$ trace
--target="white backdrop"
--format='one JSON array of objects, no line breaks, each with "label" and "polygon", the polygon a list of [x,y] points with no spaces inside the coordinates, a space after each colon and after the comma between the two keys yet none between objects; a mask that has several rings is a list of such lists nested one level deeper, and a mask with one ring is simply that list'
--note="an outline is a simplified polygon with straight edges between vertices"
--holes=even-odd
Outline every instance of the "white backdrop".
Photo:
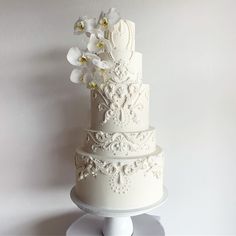
[{"label": "white backdrop", "polygon": [[64,235],[66,229],[73,220],[77,218],[78,212],[69,198],[69,192],[74,182],[73,152],[77,145],[80,137],[80,127],[88,126],[89,100],[88,92],[75,86],[68,81],[72,67],[66,62],[66,54],[69,48],[76,45],[79,39],[72,34],[74,21],[81,15],[97,16],[101,10],[116,6],[124,17],[136,22],[136,50],[143,52],[144,81],[151,84],[151,124],[158,129],[158,144],[164,148],[166,157],[165,174],[165,184],[169,190],[169,201],[159,210],[167,235],[225,235],[229,234],[236,235],[236,150],[236,1],[232,0],[155,0],[118,1],[106,0],[88,1],[82,0],[20,0],[0,0],[0,160],[0,235]]}]

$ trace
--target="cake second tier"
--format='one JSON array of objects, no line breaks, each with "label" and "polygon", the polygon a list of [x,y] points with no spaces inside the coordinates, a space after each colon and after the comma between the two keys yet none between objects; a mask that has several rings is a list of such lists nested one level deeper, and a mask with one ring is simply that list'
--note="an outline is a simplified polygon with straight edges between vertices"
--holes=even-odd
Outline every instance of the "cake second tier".
[{"label": "cake second tier", "polygon": [[149,126],[149,85],[145,84],[138,84],[134,83],[126,84],[122,84],[108,83],[100,88],[91,91],[91,130],[100,130],[108,132],[128,132],[148,130]]}]

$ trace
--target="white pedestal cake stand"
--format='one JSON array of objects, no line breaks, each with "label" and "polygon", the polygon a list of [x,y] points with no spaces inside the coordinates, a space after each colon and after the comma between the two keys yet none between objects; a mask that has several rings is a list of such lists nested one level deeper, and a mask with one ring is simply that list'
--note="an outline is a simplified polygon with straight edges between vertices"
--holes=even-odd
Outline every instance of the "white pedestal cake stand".
[{"label": "white pedestal cake stand", "polygon": [[[164,229],[157,220],[150,216],[142,217],[138,217],[134,218],[134,226],[130,216],[135,216],[143,214],[148,212],[160,206],[166,201],[168,193],[165,187],[164,190],[163,197],[159,201],[152,205],[147,207],[132,210],[109,210],[100,208],[96,208],[80,201],[77,196],[75,191],[75,187],[73,187],[70,194],[72,200],[80,209],[89,214],[86,214],[81,217],[70,226],[67,231],[66,236],[80,236],[78,235],[89,236],[101,235],[108,236],[130,236],[133,234],[134,236],[143,235],[148,235],[148,231],[153,235],[157,235],[164,236]],[[142,226],[142,234],[141,234],[136,230]],[[152,226],[151,233],[150,231],[150,223]]]}]

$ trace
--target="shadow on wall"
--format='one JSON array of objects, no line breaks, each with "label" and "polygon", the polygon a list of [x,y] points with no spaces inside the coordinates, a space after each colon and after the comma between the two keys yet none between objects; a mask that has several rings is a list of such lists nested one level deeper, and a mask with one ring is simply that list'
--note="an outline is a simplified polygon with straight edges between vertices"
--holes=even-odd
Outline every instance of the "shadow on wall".
[{"label": "shadow on wall", "polygon": [[[9,181],[7,185],[11,189],[24,193],[35,190],[39,191],[47,189],[59,188],[63,189],[74,184],[74,162],[73,158],[75,149],[80,142],[82,135],[81,129],[88,127],[89,109],[89,95],[88,91],[73,84],[68,80],[72,67],[66,60],[66,55],[70,47],[75,45],[79,42],[78,38],[73,37],[73,24],[79,15],[97,15],[100,9],[107,9],[110,3],[108,0],[101,2],[74,0],[70,2],[53,0],[43,1],[36,1],[24,0],[20,2],[14,1],[5,1],[1,2],[0,14],[2,18],[0,25],[3,29],[4,35],[1,39],[3,55],[1,62],[1,98],[3,102],[1,108],[2,116],[3,144],[1,148],[1,155],[7,158],[6,164],[8,164],[11,172],[6,171],[5,175]],[[15,28],[15,22],[20,23]]]},{"label": "shadow on wall", "polygon": [[[29,115],[31,124],[26,124],[27,131],[24,131],[25,141],[32,144],[28,148],[27,155],[35,155],[29,158],[28,165],[33,165],[26,168],[30,171],[23,174],[27,185],[31,190],[35,188],[36,190],[51,188],[49,189],[64,187],[67,185],[72,186],[74,183],[74,152],[76,147],[84,136],[82,130],[88,126],[89,114],[89,94],[87,90],[70,82],[69,79],[70,71],[72,68],[66,61],[66,54],[68,49],[58,50],[56,49],[51,51],[47,51],[43,53],[36,54],[29,58],[29,65],[34,72],[33,76],[27,75],[23,85],[20,86],[25,105],[29,107]],[[34,178],[29,178],[32,170]]]}]

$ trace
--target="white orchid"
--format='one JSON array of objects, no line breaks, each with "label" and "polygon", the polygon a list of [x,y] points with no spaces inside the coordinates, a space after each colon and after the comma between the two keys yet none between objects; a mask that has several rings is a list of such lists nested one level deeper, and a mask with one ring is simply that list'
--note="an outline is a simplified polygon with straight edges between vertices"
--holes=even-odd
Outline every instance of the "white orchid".
[{"label": "white orchid", "polygon": [[74,69],[71,73],[70,78],[71,82],[76,83],[81,83],[87,85],[93,80],[93,76],[92,72],[86,69],[87,68],[77,69],[78,68]]},{"label": "white orchid", "polygon": [[93,59],[92,62],[94,65],[103,70],[107,70],[113,67],[113,63],[109,61],[106,61],[100,59],[100,58],[98,59]]},{"label": "white orchid", "polygon": [[84,17],[79,17],[79,19],[75,22],[74,27],[74,33],[77,34],[88,33],[90,34],[95,32],[96,24],[96,19],[94,18],[87,18],[86,16]]},{"label": "white orchid", "polygon": [[71,73],[70,79],[73,83],[84,84],[87,88],[91,89],[95,89],[99,87],[104,81],[104,79],[100,77],[97,76],[96,72],[92,72],[91,70],[87,70],[86,66],[85,68],[81,69],[74,69]]},{"label": "white orchid", "polygon": [[83,79],[82,76],[82,71],[79,69],[73,69],[71,73],[70,78],[71,82],[76,83],[81,83]]},{"label": "white orchid", "polygon": [[80,34],[84,33],[89,36],[89,40],[86,51],[82,51],[77,47],[73,47],[69,50],[67,56],[67,60],[73,65],[78,67],[71,72],[70,79],[73,83],[77,83],[84,84],[90,89],[95,89],[99,88],[103,84],[107,82],[111,75],[111,69],[114,68],[114,62],[102,60],[101,52],[108,52],[112,50],[112,46],[109,40],[105,37],[108,30],[112,30],[113,26],[120,20],[120,16],[115,8],[111,8],[107,13],[102,12],[97,23],[95,18],[80,17],[74,25],[74,34]]},{"label": "white orchid", "polygon": [[96,67],[95,68],[94,75],[95,81],[100,88],[100,85],[106,83],[108,80],[110,76],[110,70],[113,66],[113,63],[109,61],[104,61],[100,59],[101,60],[95,59],[93,59],[93,63]]},{"label": "white orchid", "polygon": [[101,87],[108,82],[110,78],[109,75],[109,70],[101,69],[102,68],[98,68],[95,70],[94,77],[94,82],[99,86],[97,87]]},{"label": "white orchid", "polygon": [[107,13],[101,12],[98,22],[98,28],[102,30],[103,31],[105,31],[112,28],[121,18],[120,19],[120,14],[118,12],[115,8],[110,8]]},{"label": "white orchid", "polygon": [[100,59],[93,59],[92,62],[95,66],[94,75],[95,81],[99,86],[104,83],[108,81],[110,74],[110,70],[113,66],[113,63],[109,61],[105,61]]},{"label": "white orchid", "polygon": [[85,84],[88,88],[93,89],[97,88],[97,86],[104,82],[104,78],[100,75],[99,76],[98,71],[101,71],[101,74],[105,74],[105,70],[106,70],[111,67],[111,63],[104,61],[103,61],[95,54],[87,52],[81,52],[78,47],[74,47],[69,50],[67,57],[68,61],[73,65],[78,67],[71,72],[70,79],[73,83]]},{"label": "white orchid", "polygon": [[99,59],[99,57],[95,54],[89,52],[85,52],[81,51],[78,47],[73,47],[68,51],[67,58],[67,59],[72,65],[77,66],[85,66],[92,62],[93,59]]},{"label": "white orchid", "polygon": [[98,83],[99,87],[103,84],[108,81],[109,77],[108,76],[108,70],[103,69],[99,68],[96,68],[94,75],[95,81],[97,85]]},{"label": "white orchid", "polygon": [[[88,71],[87,71],[83,74],[82,72],[81,75],[79,77],[79,83],[81,83],[85,85],[86,85],[87,88],[91,89],[95,89],[99,87],[103,82],[104,84],[104,79],[100,77],[97,76],[96,72],[92,73]],[[76,77],[74,78],[78,80],[78,77]]]},{"label": "white orchid", "polygon": [[91,52],[100,53],[98,52],[103,52],[105,50],[110,51],[112,46],[111,45],[110,41],[104,38],[100,35],[96,36],[95,34],[91,34],[88,45],[87,46],[88,50]]},{"label": "white orchid", "polygon": [[88,52],[82,52],[79,48],[75,47],[74,47],[69,50],[69,51],[67,55],[67,59],[72,65],[77,66],[79,67],[75,69],[71,72],[70,79],[73,83],[80,83],[84,84],[88,87],[94,87],[92,81],[94,77],[93,73],[94,73],[95,68],[94,70],[95,65],[92,63],[93,59],[99,60],[100,58],[95,54]]}]

